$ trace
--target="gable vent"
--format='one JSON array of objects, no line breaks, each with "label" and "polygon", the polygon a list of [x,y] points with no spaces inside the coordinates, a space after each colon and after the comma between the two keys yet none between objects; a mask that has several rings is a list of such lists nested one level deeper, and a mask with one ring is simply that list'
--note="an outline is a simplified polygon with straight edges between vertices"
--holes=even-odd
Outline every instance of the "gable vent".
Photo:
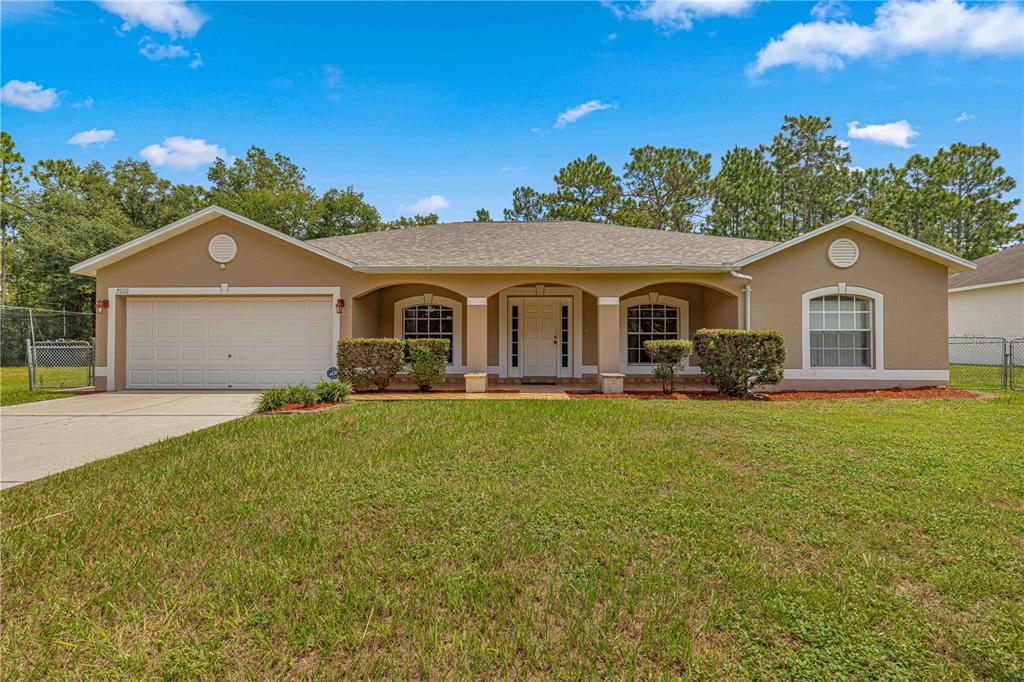
[{"label": "gable vent", "polygon": [[846,268],[855,264],[859,256],[859,249],[856,243],[850,239],[846,238],[841,238],[832,242],[828,249],[828,257],[831,263],[837,267],[842,268]]},{"label": "gable vent", "polygon": [[224,234],[220,234],[215,236],[210,240],[208,249],[210,257],[215,261],[222,264],[230,262],[235,258],[237,251],[237,246],[235,241],[231,236]]}]

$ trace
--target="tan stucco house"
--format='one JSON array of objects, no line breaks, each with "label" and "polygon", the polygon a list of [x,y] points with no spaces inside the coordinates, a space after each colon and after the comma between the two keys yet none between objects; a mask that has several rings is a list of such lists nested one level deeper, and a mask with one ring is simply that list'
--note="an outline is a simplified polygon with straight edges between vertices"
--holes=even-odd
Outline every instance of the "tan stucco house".
[{"label": "tan stucco house", "polygon": [[657,338],[688,338],[701,327],[775,329],[785,334],[788,355],[782,388],[856,388],[947,384],[947,277],[973,268],[972,263],[858,217],[845,218],[783,243],[679,233],[579,222],[455,223],[301,241],[219,207],[211,207],[74,266],[71,272],[97,278],[97,386],[98,390],[252,388],[317,380],[333,363],[337,340],[349,337],[445,337],[452,342],[451,377],[470,375],[476,385],[484,373],[492,383],[543,380],[591,383],[610,391],[629,383],[649,381],[651,370],[642,342]]},{"label": "tan stucco house", "polygon": [[997,337],[1009,339],[1024,337],[1024,244],[1020,244],[980,258],[975,262],[978,270],[951,275],[948,282],[949,332],[951,336]]}]

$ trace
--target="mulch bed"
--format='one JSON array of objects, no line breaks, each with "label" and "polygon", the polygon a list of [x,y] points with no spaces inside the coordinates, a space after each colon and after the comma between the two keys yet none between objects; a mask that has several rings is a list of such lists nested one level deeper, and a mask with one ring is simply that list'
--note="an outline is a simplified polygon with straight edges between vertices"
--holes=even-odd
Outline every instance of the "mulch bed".
[{"label": "mulch bed", "polygon": [[[925,399],[949,398],[970,399],[981,397],[977,393],[967,390],[944,388],[919,388],[905,389],[896,388],[892,389],[871,389],[840,391],[785,391],[757,394],[756,399],[761,400],[781,402],[801,400],[827,400],[857,398]],[[740,400],[740,398],[725,395],[715,392],[679,392],[667,395],[662,392],[632,392],[608,394],[582,391],[567,391],[571,398],[598,399],[615,398],[685,400]]]}]

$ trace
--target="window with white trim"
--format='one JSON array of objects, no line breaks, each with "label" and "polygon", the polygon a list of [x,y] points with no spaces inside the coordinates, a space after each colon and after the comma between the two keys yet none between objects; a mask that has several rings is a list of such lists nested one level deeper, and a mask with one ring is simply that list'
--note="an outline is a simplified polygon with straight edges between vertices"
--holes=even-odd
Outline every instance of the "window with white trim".
[{"label": "window with white trim", "polygon": [[817,297],[809,300],[810,330],[810,367],[866,368],[872,365],[872,303],[870,299],[857,296],[836,294]]},{"label": "window with white trim", "polygon": [[650,364],[652,361],[644,346],[644,342],[650,340],[679,339],[679,308],[671,305],[648,303],[629,307],[627,311],[627,363],[632,364]]},{"label": "window with white trim", "polygon": [[451,307],[434,304],[421,304],[403,308],[403,331],[405,339],[440,338],[449,340],[448,355],[448,362],[452,364],[454,345],[454,311]]}]

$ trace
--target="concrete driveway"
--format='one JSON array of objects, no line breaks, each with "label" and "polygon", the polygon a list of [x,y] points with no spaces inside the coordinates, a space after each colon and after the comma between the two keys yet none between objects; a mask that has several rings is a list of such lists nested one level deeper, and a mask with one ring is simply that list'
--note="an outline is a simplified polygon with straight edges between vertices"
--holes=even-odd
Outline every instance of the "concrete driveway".
[{"label": "concrete driveway", "polygon": [[146,392],[100,393],[4,407],[0,411],[0,489],[40,478],[158,441],[235,419],[251,412],[256,394],[251,392]]}]

